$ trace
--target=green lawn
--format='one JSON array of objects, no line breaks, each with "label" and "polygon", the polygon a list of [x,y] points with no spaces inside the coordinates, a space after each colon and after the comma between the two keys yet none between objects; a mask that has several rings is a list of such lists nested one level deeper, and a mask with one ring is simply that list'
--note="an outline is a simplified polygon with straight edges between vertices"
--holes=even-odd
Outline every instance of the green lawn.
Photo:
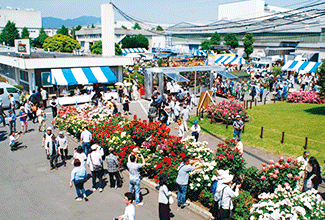
[{"label": "green lawn", "polygon": [[[325,156],[325,105],[303,104],[279,102],[270,104],[257,106],[248,111],[251,120],[245,124],[245,131],[242,135],[242,141],[247,145],[264,148],[268,151],[288,156],[300,156],[304,150],[303,147],[305,143],[305,137],[308,137],[307,150],[311,151],[311,155],[316,157],[321,164],[324,164]],[[204,120],[199,122],[202,130],[220,137],[227,138],[232,137],[233,133],[233,129],[231,125],[227,130],[225,124],[216,123],[210,124],[210,120],[204,115]],[[282,132],[285,132],[284,143],[280,144]],[[264,135],[262,139],[260,137],[261,127],[264,126]],[[194,115],[190,120],[191,124],[198,118]]]}]

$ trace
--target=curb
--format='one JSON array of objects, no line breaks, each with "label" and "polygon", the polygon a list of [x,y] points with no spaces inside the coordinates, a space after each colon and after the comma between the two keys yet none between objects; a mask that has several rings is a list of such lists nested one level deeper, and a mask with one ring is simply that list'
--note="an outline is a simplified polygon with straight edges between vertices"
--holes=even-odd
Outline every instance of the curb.
[{"label": "curb", "polygon": [[[211,219],[211,214],[210,212],[195,204],[189,201],[186,202],[189,204],[190,204],[187,208],[206,219]],[[143,178],[142,181],[143,182],[153,190],[157,190],[156,189],[157,184],[156,184],[148,179],[149,178]],[[80,145],[76,138],[69,133],[67,132],[65,132],[65,134],[70,143],[71,142],[72,142],[77,145]],[[172,191],[172,195],[173,197],[175,202],[177,202],[177,194],[173,192]],[[56,134],[54,135],[58,135],[59,130],[57,128],[54,128],[52,132]],[[129,172],[128,170],[124,170],[125,174],[129,174]]]}]

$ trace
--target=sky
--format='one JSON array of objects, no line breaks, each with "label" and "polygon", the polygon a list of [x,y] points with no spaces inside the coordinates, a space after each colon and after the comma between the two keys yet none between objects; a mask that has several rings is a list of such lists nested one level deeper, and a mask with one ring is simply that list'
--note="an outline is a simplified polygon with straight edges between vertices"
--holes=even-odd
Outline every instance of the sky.
[{"label": "sky", "polygon": [[[192,22],[212,22],[217,20],[217,14],[218,4],[228,3],[242,1],[240,0],[132,0],[111,0],[120,10],[134,18],[149,22],[165,24],[173,24],[185,21]],[[6,6],[23,9],[28,8],[32,8],[42,13],[42,17],[54,17],[63,19],[76,18],[82,16],[91,16],[100,17],[100,4],[109,3],[110,0],[0,0],[0,4],[2,9],[6,8]],[[279,6],[281,7],[288,6],[288,8],[297,8],[312,2],[320,2],[316,0],[266,0],[266,3],[275,6]],[[121,16],[115,15],[117,20],[123,20]]]}]

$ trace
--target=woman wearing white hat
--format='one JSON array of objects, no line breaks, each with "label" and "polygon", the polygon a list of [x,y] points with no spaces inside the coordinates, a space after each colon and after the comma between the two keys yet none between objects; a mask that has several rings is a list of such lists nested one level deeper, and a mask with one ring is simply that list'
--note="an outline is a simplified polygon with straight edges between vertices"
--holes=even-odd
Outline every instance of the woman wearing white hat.
[{"label": "woman wearing white hat", "polygon": [[233,183],[232,181],[234,176],[235,175],[224,174],[220,184],[217,189],[214,197],[218,204],[216,213],[217,213],[215,217],[219,220],[231,219],[231,211],[233,208],[233,204],[232,199],[236,198],[239,194],[239,189],[241,185],[234,184],[233,186],[235,186],[235,191],[233,191],[231,187]]}]

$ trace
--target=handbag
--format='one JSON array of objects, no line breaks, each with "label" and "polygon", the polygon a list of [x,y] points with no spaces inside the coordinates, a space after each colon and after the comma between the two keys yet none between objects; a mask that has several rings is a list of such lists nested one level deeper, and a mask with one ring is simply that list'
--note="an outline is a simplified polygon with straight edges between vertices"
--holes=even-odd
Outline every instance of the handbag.
[{"label": "handbag", "polygon": [[103,167],[102,165],[94,165],[93,163],[91,154],[90,153],[90,158],[93,165],[93,171],[100,171],[104,168]]}]

